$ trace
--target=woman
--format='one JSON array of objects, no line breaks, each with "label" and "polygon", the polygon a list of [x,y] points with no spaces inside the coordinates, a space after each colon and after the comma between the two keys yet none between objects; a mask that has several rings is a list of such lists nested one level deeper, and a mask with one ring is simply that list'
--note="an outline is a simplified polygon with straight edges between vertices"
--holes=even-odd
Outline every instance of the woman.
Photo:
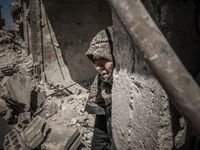
[{"label": "woman", "polygon": [[93,39],[90,45],[90,47],[86,54],[93,64],[98,73],[91,87],[87,103],[85,109],[88,113],[96,114],[93,139],[92,141],[91,150],[110,150],[111,140],[111,106],[112,100],[111,96],[112,84],[113,83],[112,78],[112,73],[114,65],[114,59],[112,54],[113,46],[113,32],[112,27],[109,27],[104,30],[100,31]]}]

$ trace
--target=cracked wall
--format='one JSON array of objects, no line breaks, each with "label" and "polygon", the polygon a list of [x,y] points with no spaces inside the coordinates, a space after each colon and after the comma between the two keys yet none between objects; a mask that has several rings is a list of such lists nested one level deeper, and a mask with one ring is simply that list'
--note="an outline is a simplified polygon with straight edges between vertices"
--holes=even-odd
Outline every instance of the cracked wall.
[{"label": "cracked wall", "polygon": [[[140,55],[131,39],[116,15],[113,12],[114,36],[114,54],[116,61],[116,65],[113,76],[114,78],[114,82],[112,92],[113,101],[112,114],[112,118],[113,136],[117,149],[193,149],[197,148],[193,142],[194,138],[184,119],[180,115],[169,101],[168,97],[149,68]],[[143,2],[148,11],[171,45],[183,63],[195,79],[199,71],[199,60],[200,44],[197,42],[200,38],[195,28],[195,7],[194,2],[188,1],[176,1],[175,5],[168,1],[153,1],[151,2],[143,0]],[[183,15],[185,14],[191,14],[189,15]]]}]

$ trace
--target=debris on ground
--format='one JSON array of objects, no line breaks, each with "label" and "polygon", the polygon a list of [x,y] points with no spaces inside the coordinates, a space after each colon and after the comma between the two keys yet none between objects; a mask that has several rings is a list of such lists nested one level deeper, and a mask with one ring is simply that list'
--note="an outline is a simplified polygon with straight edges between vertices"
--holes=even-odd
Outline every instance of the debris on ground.
[{"label": "debris on ground", "polygon": [[4,31],[0,31],[0,64],[1,62],[0,71],[0,121],[1,119],[0,127],[1,131],[5,131],[0,134],[0,149],[18,149],[20,150],[25,149],[62,150],[68,149],[71,150],[89,150],[91,146],[91,140],[93,136],[94,120],[94,116],[84,111],[84,108],[88,94],[87,89],[81,87],[74,83],[67,81],[63,84],[53,83],[53,81],[36,81],[33,76],[33,59],[30,53],[29,57],[24,47],[23,40],[11,33],[8,33]]}]

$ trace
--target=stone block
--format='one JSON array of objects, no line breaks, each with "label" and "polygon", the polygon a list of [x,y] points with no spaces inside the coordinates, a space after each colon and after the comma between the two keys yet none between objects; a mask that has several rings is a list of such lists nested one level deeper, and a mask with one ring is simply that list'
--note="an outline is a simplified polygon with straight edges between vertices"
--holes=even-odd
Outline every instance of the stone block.
[{"label": "stone block", "polygon": [[19,73],[15,73],[12,77],[10,91],[11,97],[14,101],[15,100],[20,103],[25,104],[29,109],[30,105],[30,102],[31,98],[30,100],[31,88],[31,78],[26,76],[23,76],[23,75]]},{"label": "stone block", "polygon": [[35,112],[37,108],[42,106],[42,103],[43,105],[46,99],[45,94],[35,91],[31,91],[31,107]]},{"label": "stone block", "polygon": [[34,115],[40,115],[42,118],[47,119],[57,113],[57,105],[54,101],[47,99],[44,103],[42,107],[38,108]]},{"label": "stone block", "polygon": [[43,104],[46,100],[46,98],[45,94],[38,92],[37,101],[37,106],[40,107],[42,103]]},{"label": "stone block", "polygon": [[30,105],[31,97],[31,78],[27,76],[25,76],[20,73],[16,73],[12,76],[13,77],[7,78],[1,83],[3,87],[2,86],[1,96],[5,98],[10,99],[14,102],[24,105],[25,105],[25,108],[29,109]]},{"label": "stone block", "polygon": [[11,111],[7,106],[5,101],[4,100],[0,98],[0,116],[6,120],[6,122],[7,122],[11,121],[13,117]]},{"label": "stone block", "polygon": [[6,135],[3,145],[4,150],[32,150],[26,146],[21,137],[19,132],[15,129],[14,129]]},{"label": "stone block", "polygon": [[0,116],[5,116],[3,115],[7,113],[6,112],[8,109],[4,100],[0,98]]},{"label": "stone block", "polygon": [[79,135],[69,148],[69,150],[77,150],[77,149],[82,142],[82,137],[80,133]]},{"label": "stone block", "polygon": [[81,143],[82,141],[82,137],[79,132],[76,128],[70,127],[66,128],[65,126],[61,126],[55,125],[58,127],[54,127],[50,128],[52,129],[50,133],[47,137],[46,141],[41,146],[41,150],[60,150],[76,150]]},{"label": "stone block", "polygon": [[22,75],[27,76],[31,76],[30,72],[28,72],[23,66],[19,71]]},{"label": "stone block", "polygon": [[23,112],[25,113],[20,113],[18,117],[18,122],[16,126],[15,127],[19,132],[23,131],[28,125],[31,121],[31,113],[29,112]]},{"label": "stone block", "polygon": [[11,80],[9,76],[5,76],[1,81],[1,89],[0,90],[1,90],[0,94],[2,94],[0,96],[3,97],[10,98],[10,94],[9,90],[10,80]]},{"label": "stone block", "polygon": [[38,116],[39,117],[35,117],[32,121],[26,128],[25,130],[21,132],[21,135],[23,140],[26,144],[27,145],[32,149],[36,148],[44,139],[46,135],[48,130],[49,130],[49,126],[47,124],[44,119]]},{"label": "stone block", "polygon": [[4,75],[10,76],[14,74],[17,70],[14,69],[16,68],[12,65],[6,65],[8,66],[1,67],[0,70],[3,74],[4,72]]}]

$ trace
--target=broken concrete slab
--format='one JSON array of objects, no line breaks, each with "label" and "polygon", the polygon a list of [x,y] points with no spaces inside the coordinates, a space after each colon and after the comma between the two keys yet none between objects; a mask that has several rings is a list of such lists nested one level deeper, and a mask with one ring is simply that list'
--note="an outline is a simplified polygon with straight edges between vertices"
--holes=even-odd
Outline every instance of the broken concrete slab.
[{"label": "broken concrete slab", "polygon": [[71,127],[66,128],[65,126],[57,125],[56,125],[57,127],[56,128],[53,124],[51,127],[51,129],[52,129],[50,133],[47,137],[46,141],[41,145],[41,150],[47,150],[45,149],[52,150],[76,150],[81,143],[82,142],[82,138],[79,132],[76,128],[72,127]]},{"label": "broken concrete slab", "polygon": [[13,65],[6,65],[8,66],[1,67],[0,70],[3,74],[4,72],[4,75],[9,76],[10,76],[17,72],[18,70],[18,68]]},{"label": "broken concrete slab", "polygon": [[49,127],[47,123],[46,123],[44,119],[39,116],[38,116],[34,118],[24,131],[21,132],[21,135],[23,140],[29,148],[33,149],[37,147],[37,146],[41,144],[41,143],[44,139],[45,138],[47,133],[49,129]]},{"label": "broken concrete slab", "polygon": [[31,86],[31,77],[23,76],[23,75],[19,73],[15,73],[11,78],[12,78],[10,90],[11,97],[12,99],[24,104],[29,108],[30,107],[30,103],[31,99],[30,100]]},{"label": "broken concrete slab", "polygon": [[1,86],[0,93],[1,95],[0,96],[3,97],[10,98],[10,95],[9,97],[10,93],[9,91],[8,88],[9,90],[10,80],[11,80],[9,76],[5,76],[1,81]]},{"label": "broken concrete slab", "polygon": [[3,149],[3,142],[5,137],[10,131],[11,130],[5,119],[4,120],[1,116],[0,119],[0,132],[1,130],[0,135],[0,149]]},{"label": "broken concrete slab", "polygon": [[11,121],[13,117],[12,114],[12,110],[7,107],[6,102],[2,99],[0,97],[0,117],[4,118],[6,121],[6,122],[10,122]]},{"label": "broken concrete slab", "polygon": [[19,71],[19,73],[25,76],[29,76],[30,77],[31,76],[30,72],[27,71],[25,67],[22,67]]},{"label": "broken concrete slab", "polygon": [[31,91],[31,107],[35,112],[38,107],[42,107],[42,103],[43,105],[46,100],[46,98],[45,94],[44,94],[40,92],[35,91]]},{"label": "broken concrete slab", "polygon": [[20,113],[18,117],[18,122],[15,126],[16,129],[20,132],[24,130],[28,125],[31,121],[31,112],[23,112],[25,113]]},{"label": "broken concrete slab", "polygon": [[0,116],[4,116],[6,113],[6,112],[8,109],[4,100],[0,98]]},{"label": "broken concrete slab", "polygon": [[3,143],[3,146],[4,150],[31,150],[30,148],[26,146],[21,137],[19,132],[15,129],[12,130],[12,131],[7,134]]},{"label": "broken concrete slab", "polygon": [[38,115],[45,119],[47,119],[57,113],[57,104],[53,101],[49,99],[47,99],[44,103],[42,107],[38,108],[35,113],[34,116]]},{"label": "broken concrete slab", "polygon": [[26,108],[24,109],[27,110],[30,108],[31,96],[31,77],[25,76],[19,73],[15,73],[12,77],[8,78],[6,78],[3,84],[2,90],[1,92],[1,96],[6,98],[9,99],[10,99],[14,102],[16,102],[20,104],[24,104]]},{"label": "broken concrete slab", "polygon": [[79,135],[69,148],[69,150],[77,150],[77,149],[82,142],[82,137],[80,133]]},{"label": "broken concrete slab", "polygon": [[1,81],[0,85],[1,83],[1,87],[2,86],[8,82],[9,79],[10,81],[10,77],[9,76],[5,76]]},{"label": "broken concrete slab", "polygon": [[37,101],[37,105],[38,107],[42,105],[46,100],[46,98],[45,94],[38,92]]}]

